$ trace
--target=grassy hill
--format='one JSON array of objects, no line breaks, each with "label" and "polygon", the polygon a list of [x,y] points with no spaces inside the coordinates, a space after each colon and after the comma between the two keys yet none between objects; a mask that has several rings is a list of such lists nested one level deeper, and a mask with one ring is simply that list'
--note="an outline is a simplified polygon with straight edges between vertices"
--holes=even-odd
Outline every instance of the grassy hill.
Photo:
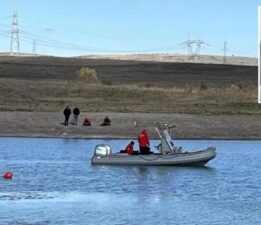
[{"label": "grassy hill", "polygon": [[[0,61],[0,110],[5,111],[55,111],[60,110],[67,104],[73,106],[78,105],[83,111],[100,112],[108,111],[121,112],[145,112],[188,113],[229,114],[261,114],[261,109],[257,103],[257,66],[189,63],[175,62],[137,61],[104,59],[45,57],[15,57],[1,56]],[[99,83],[89,84],[78,78],[77,71],[83,67],[90,67],[97,71]]]}]

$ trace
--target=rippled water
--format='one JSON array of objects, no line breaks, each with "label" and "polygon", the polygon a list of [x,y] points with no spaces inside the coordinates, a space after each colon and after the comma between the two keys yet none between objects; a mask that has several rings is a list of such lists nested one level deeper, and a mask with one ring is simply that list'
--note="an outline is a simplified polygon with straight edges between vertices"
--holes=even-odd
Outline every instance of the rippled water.
[{"label": "rippled water", "polygon": [[[249,224],[253,225],[261,223],[261,175],[261,141],[177,141],[176,143],[188,149],[202,149],[209,145],[216,145],[218,156],[208,163],[206,168],[172,167],[105,166],[91,166],[90,159],[95,145],[103,141],[96,140],[37,139],[15,138],[0,138],[0,173],[11,169],[14,174],[13,180],[8,181],[0,178],[0,224],[37,224],[41,225],[50,224],[93,224],[97,225],[144,224],[198,224],[202,225],[217,224]],[[116,149],[122,148],[129,141],[105,141]]]}]

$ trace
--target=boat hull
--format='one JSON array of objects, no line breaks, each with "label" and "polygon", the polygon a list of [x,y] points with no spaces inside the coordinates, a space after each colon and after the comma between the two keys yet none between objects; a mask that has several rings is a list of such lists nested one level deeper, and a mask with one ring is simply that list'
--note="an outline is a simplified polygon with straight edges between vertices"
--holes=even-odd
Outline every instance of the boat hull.
[{"label": "boat hull", "polygon": [[92,164],[95,165],[134,165],[157,166],[203,166],[211,159],[215,158],[216,154],[216,150],[212,148],[210,149],[188,153],[179,153],[172,155],[153,154],[147,155],[131,155],[119,153],[106,155],[104,156],[94,155],[92,158]]}]

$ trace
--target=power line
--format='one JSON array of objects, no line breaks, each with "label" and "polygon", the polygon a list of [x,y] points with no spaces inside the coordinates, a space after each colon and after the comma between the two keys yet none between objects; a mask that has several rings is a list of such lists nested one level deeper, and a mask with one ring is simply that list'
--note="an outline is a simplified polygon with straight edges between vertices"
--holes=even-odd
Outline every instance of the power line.
[{"label": "power line", "polygon": [[[56,40],[45,37],[29,32],[25,30],[18,29],[18,17],[16,11],[13,16],[12,30],[11,37],[12,35],[11,42],[11,53],[14,53],[14,43],[16,43],[16,46],[19,46],[19,51],[17,50],[18,53],[20,50],[20,40],[31,43],[32,38],[36,40],[37,40],[37,45],[61,49],[64,49],[78,51],[100,52],[126,53],[140,53],[153,52],[166,51],[173,50],[173,49],[175,45],[155,48],[147,49],[135,50],[119,49],[119,50],[103,48],[104,47],[98,47],[88,46],[70,43],[58,40]],[[5,27],[9,27],[8,25],[4,24],[0,24]]]},{"label": "power line", "polygon": [[[137,50],[119,49],[119,50],[103,48],[99,47],[93,47],[89,46],[70,43],[58,40],[45,37],[27,31],[22,29],[19,30],[20,37],[20,41],[32,44],[32,39],[35,40],[35,47],[33,42],[33,49],[37,46],[51,47],[52,48],[68,50],[79,51],[84,52],[88,51],[89,52],[98,52],[129,53],[148,53],[155,52],[168,51],[176,49],[181,44],[178,44],[170,46],[166,46],[155,48]],[[3,36],[5,36],[11,32],[8,31],[0,28],[0,32],[4,34]]]},{"label": "power line", "polygon": [[123,50],[107,49],[99,47],[92,47],[84,45],[75,44],[61,41],[48,38],[40,36],[24,30],[20,30],[21,33],[24,38],[31,39],[33,36],[37,41],[37,45],[46,46],[62,49],[73,50],[80,51],[84,51],[103,52],[118,52],[116,53],[123,52],[123,53],[130,52],[134,53],[137,52],[150,52],[164,50],[169,50],[174,48],[172,47],[176,45],[171,46],[167,46],[159,48],[150,49],[136,50],[137,51],[131,50]]},{"label": "power line", "polygon": [[[153,48],[147,49],[134,50],[122,49],[118,49],[118,50],[95,46],[87,46],[85,45],[66,42],[60,40],[48,38],[22,29],[18,29],[18,14],[14,10],[13,19],[11,37],[11,46],[10,51],[12,55],[15,51],[20,53],[20,41],[32,44],[32,38],[33,40],[33,48],[31,52],[36,53],[36,47],[39,46],[68,50],[86,52],[92,52],[115,53],[149,53],[167,51],[165,52],[173,51],[178,48],[176,47],[181,45],[180,44],[176,45],[160,47]],[[181,44],[186,46],[188,50],[188,54],[192,56],[195,61],[197,55],[199,54],[201,50],[204,45],[209,46],[209,44],[199,39],[194,40],[187,40]],[[0,32],[5,34],[4,35],[11,33],[5,30],[0,29]],[[5,24],[0,24],[1,26],[6,27],[10,27]]]}]

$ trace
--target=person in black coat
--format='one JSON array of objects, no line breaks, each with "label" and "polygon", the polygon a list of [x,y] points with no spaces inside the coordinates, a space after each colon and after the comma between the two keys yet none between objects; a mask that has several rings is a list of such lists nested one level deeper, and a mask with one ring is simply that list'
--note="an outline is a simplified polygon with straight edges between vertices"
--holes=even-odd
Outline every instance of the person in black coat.
[{"label": "person in black coat", "polygon": [[75,107],[73,110],[74,119],[73,120],[73,124],[76,125],[77,125],[78,117],[80,113],[80,111],[78,107]]},{"label": "person in black coat", "polygon": [[69,106],[67,105],[63,112],[63,113],[65,117],[64,125],[68,126],[69,118],[71,114],[71,110]]},{"label": "person in black coat", "polygon": [[102,126],[110,126],[111,122],[111,118],[110,120],[109,117],[106,115],[102,124],[99,125]]}]

